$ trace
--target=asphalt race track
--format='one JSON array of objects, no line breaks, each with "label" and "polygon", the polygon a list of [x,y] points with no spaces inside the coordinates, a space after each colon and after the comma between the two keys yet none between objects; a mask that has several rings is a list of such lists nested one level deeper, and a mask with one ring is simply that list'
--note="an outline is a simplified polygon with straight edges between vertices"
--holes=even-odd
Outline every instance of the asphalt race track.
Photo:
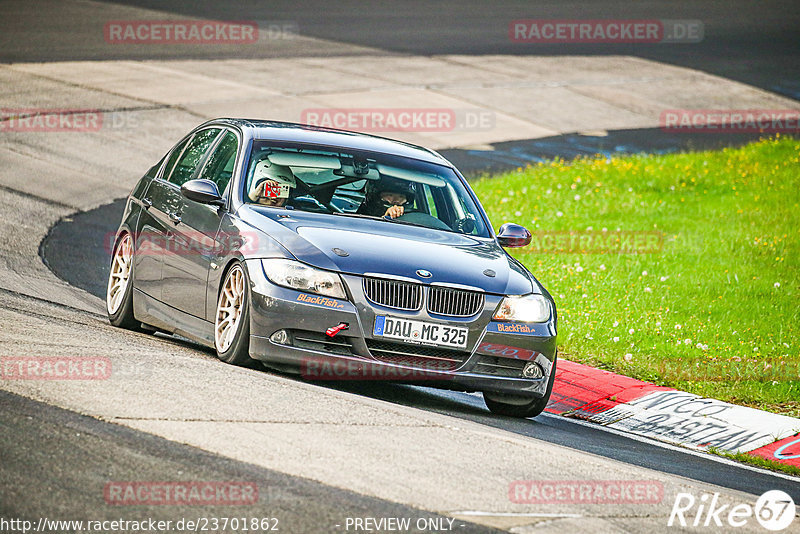
[{"label": "asphalt race track", "polygon": [[[262,518],[280,518],[296,532],[324,531],[323,525],[344,525],[347,517],[380,516],[444,520],[424,511],[376,499],[227,459],[150,435],[114,425],[0,391],[0,425],[3,429],[2,438],[5,494],[0,512],[4,517],[37,516],[47,509],[51,519],[91,517],[98,520],[114,520],[120,517],[118,510],[108,506],[99,514],[95,492],[101,492],[109,475],[126,480],[233,480],[258,481],[260,501],[258,506],[248,510],[248,514]],[[159,521],[226,515],[225,506],[181,506],[155,508],[147,516]],[[487,528],[459,521],[459,530],[465,532],[484,532]]]},{"label": "asphalt race track", "polygon": [[[135,13],[134,9],[151,9],[179,17],[286,22],[295,24],[299,33],[334,43],[355,45],[345,53],[358,54],[363,46],[390,54],[451,54],[634,55],[710,72],[798,99],[800,87],[796,77],[797,55],[800,39],[800,15],[792,1],[751,2],[739,0],[724,2],[652,2],[629,4],[610,1],[516,2],[445,1],[432,3],[420,0],[406,1],[401,9],[392,1],[371,2],[368,10],[357,0],[334,3],[316,0],[236,3],[200,3],[184,0],[121,0],[97,9],[76,2],[57,10],[59,16],[42,21],[39,14],[53,11],[58,1],[18,3],[12,13],[19,19],[12,31],[0,36],[0,60],[14,62],[95,59],[130,59],[155,57],[153,47],[110,50],[103,42],[75,35],[90,28],[98,10],[109,15],[106,20],[122,19],[121,14]],[[704,21],[703,47],[679,44],[642,47],[635,44],[546,44],[528,45],[509,42],[507,35],[508,22],[518,19],[680,19]],[[244,52],[249,57],[296,57],[306,55],[335,55],[344,52],[339,46],[295,45],[289,47],[260,47]],[[156,51],[161,58],[219,58],[243,56],[241,49],[200,50],[162,47]],[[42,28],[40,32],[20,31],[32,27]],[[55,40],[59,46],[46,46]]]},{"label": "asphalt race track", "polygon": [[[332,2],[208,3],[139,0],[111,2],[41,0],[0,4],[0,108],[99,109],[123,124],[91,132],[0,132],[0,356],[104,357],[114,365],[111,379],[90,381],[0,381],[0,532],[9,531],[2,519],[165,520],[223,517],[278,518],[281,532],[353,532],[352,518],[410,518],[432,527],[409,531],[464,532],[667,532],[667,520],[677,493],[719,494],[721,504],[752,503],[767,490],[782,489],[800,503],[799,479],[548,414],[527,421],[491,416],[478,395],[380,383],[309,383],[271,370],[225,366],[209,351],[185,340],[111,328],[103,312],[111,235],[117,228],[125,196],[140,175],[192,126],[227,111],[290,118],[307,105],[376,105],[395,99],[408,105],[428,96],[466,103],[497,114],[494,131],[404,136],[437,149],[470,175],[552,158],[620,152],[669,152],[739,145],[759,137],[755,134],[676,135],[663,132],[647,114],[684,86],[698,98],[685,106],[799,108],[800,14],[792,2],[659,3],[475,2]],[[706,36],[700,44],[529,45],[508,42],[508,22],[515,19],[687,19],[703,21]],[[207,18],[289,24],[299,36],[243,46],[111,46],[102,39],[102,25],[111,20],[149,20]],[[257,485],[258,501],[250,506],[204,504],[119,506],[110,503],[103,489],[115,481],[241,481]],[[628,480],[659,484],[664,493],[658,504],[512,503],[508,485],[517,480]],[[511,82],[516,73],[535,70],[553,78],[553,109],[540,121],[478,99],[474,92]],[[556,120],[574,101],[585,107],[560,128]],[[584,100],[596,87],[612,87],[598,103]],[[406,84],[391,78],[392,73],[426,72]],[[635,93],[646,95],[629,110],[618,107]],[[386,74],[359,71],[359,64],[385,66]],[[480,70],[486,77],[475,86],[469,77]],[[754,521],[741,531],[763,532]],[[499,64],[493,72],[483,61]]]}]

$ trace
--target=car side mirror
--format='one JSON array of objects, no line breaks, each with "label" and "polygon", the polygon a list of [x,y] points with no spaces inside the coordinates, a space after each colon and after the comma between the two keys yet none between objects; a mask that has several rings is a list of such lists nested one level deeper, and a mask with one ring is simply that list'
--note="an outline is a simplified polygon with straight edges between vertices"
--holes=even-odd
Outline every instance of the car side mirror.
[{"label": "car side mirror", "polygon": [[514,247],[522,247],[530,244],[533,235],[525,227],[512,223],[505,223],[500,228],[497,237],[499,244],[503,247],[513,248]]},{"label": "car side mirror", "polygon": [[181,187],[181,192],[183,196],[189,199],[200,203],[218,206],[224,206],[225,202],[221,196],[216,185],[213,181],[206,179],[195,179],[184,183]]}]

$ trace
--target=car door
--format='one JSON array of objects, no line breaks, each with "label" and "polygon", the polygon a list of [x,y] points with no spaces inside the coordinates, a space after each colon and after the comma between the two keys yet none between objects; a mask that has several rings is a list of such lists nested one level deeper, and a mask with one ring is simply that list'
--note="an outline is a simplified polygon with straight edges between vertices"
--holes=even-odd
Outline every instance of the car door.
[{"label": "car door", "polygon": [[150,183],[142,198],[143,210],[140,216],[136,240],[136,250],[134,268],[137,289],[156,299],[161,300],[162,296],[161,286],[164,257],[167,251],[167,233],[171,231],[171,224],[168,219],[168,215],[174,208],[174,199],[169,194],[170,190],[163,177],[168,176],[193,136],[189,135],[174,147],[172,151],[166,156],[166,160]]},{"label": "car door", "polygon": [[154,232],[152,237],[154,254],[161,263],[161,275],[159,283],[159,300],[167,303],[165,288],[169,286],[175,273],[166,268],[174,256],[184,254],[183,246],[180,240],[176,240],[176,227],[180,224],[184,198],[180,191],[180,186],[191,178],[196,172],[216,139],[222,130],[220,127],[212,127],[195,132],[185,144],[180,153],[171,157],[164,169],[161,178],[153,181],[147,194],[152,206],[148,211],[154,224]]},{"label": "car door", "polygon": [[[199,318],[206,318],[206,286],[211,263],[223,256],[229,244],[227,239],[217,237],[222,214],[220,207],[201,203],[182,197],[182,206],[180,212],[180,221],[173,230],[178,253],[166,254],[164,263],[165,282],[163,286],[163,298],[167,304]],[[224,196],[231,178],[238,153],[239,143],[237,135],[232,131],[226,129],[218,138],[206,157],[198,166],[198,170],[192,179],[207,179],[213,181]]]}]

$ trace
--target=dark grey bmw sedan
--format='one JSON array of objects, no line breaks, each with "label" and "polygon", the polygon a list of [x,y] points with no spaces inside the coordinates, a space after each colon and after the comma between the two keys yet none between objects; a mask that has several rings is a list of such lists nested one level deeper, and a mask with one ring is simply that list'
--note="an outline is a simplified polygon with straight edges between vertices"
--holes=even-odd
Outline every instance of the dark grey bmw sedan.
[{"label": "dark grey bmw sedan", "polygon": [[455,167],[437,153],[418,146],[369,135],[289,123],[239,119],[218,119],[203,124],[187,135],[141,178],[130,194],[114,241],[106,305],[111,323],[121,327],[178,334],[215,349],[220,360],[237,365],[257,360],[272,368],[301,374],[310,380],[385,380],[482,393],[489,410],[499,414],[530,418],[542,412],[551,393],[556,369],[556,309],[552,298],[531,273],[503,249],[528,245],[531,235],[525,228],[507,222],[495,233],[475,194]]}]

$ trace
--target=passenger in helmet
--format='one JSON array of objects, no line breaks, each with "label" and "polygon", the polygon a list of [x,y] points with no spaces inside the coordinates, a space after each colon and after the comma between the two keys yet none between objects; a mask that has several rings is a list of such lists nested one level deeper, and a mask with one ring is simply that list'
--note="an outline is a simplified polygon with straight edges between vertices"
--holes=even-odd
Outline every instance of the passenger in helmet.
[{"label": "passenger in helmet", "polygon": [[401,216],[414,205],[415,193],[415,188],[412,183],[402,180],[384,177],[376,181],[367,182],[364,201],[357,211],[358,214],[368,215],[378,217],[388,217],[393,219]]},{"label": "passenger in helmet", "polygon": [[249,199],[262,205],[277,207],[283,207],[286,203],[297,184],[296,179],[289,167],[272,163],[267,159],[263,159],[256,165],[248,194]]}]

